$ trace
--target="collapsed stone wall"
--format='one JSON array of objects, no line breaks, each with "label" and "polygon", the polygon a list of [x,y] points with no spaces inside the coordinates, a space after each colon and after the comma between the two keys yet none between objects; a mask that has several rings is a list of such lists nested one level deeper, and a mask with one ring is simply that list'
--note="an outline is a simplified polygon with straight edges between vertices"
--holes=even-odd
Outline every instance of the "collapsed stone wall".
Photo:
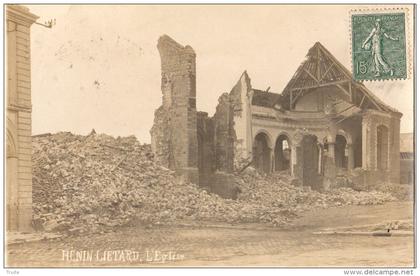
[{"label": "collapsed stone wall", "polygon": [[214,125],[213,118],[209,118],[207,112],[197,112],[197,126],[198,148],[198,159],[199,181],[200,186],[208,186],[209,184],[210,175],[214,173],[216,167],[215,164],[214,138]]},{"label": "collapsed stone wall", "polygon": [[236,138],[234,129],[233,112],[233,104],[228,94],[225,93],[220,96],[214,117],[210,118],[206,112],[198,112],[197,116],[198,148],[198,164],[200,180],[200,185],[207,188],[208,190],[225,198],[231,198],[236,199],[239,191],[235,185],[233,175],[232,176],[234,161],[234,143]]},{"label": "collapsed stone wall", "polygon": [[236,139],[233,116],[233,103],[229,94],[225,93],[219,97],[219,101],[214,116],[210,118],[206,112],[197,112],[197,119],[198,153],[198,166],[200,174],[204,177],[217,171],[221,172],[232,173],[234,169],[235,144]]},{"label": "collapsed stone wall", "polygon": [[162,105],[155,111],[154,118],[154,123],[151,132],[152,139],[151,140],[151,145],[154,156],[156,163],[162,166],[169,168],[174,168],[174,158],[173,154],[171,150],[171,145],[170,136],[171,138],[170,129],[170,118],[169,113]]}]

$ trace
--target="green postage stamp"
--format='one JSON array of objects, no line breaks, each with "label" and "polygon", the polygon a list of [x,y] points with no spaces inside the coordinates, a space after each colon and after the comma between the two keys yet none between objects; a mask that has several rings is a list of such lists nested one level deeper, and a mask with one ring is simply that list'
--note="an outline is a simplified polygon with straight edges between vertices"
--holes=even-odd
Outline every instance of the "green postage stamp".
[{"label": "green postage stamp", "polygon": [[375,80],[398,79],[403,79],[407,78],[406,28],[406,13],[395,11],[397,12],[379,13],[351,14],[351,21],[352,49],[353,76],[355,80]]}]

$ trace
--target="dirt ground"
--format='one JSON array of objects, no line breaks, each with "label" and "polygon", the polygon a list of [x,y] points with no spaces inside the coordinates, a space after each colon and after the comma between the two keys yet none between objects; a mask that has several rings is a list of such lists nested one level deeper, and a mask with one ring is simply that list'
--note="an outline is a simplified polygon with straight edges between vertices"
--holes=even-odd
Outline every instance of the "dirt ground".
[{"label": "dirt ground", "polygon": [[23,267],[126,266],[167,266],[171,267],[182,266],[311,266],[319,267],[362,266],[399,266],[410,267],[414,266],[414,236],[394,237],[316,235],[312,232],[336,228],[375,224],[395,220],[412,220],[413,202],[392,202],[384,205],[368,206],[349,206],[310,211],[286,228],[273,228],[258,224],[239,224],[234,225],[209,223],[195,226],[183,224],[175,227],[166,226],[149,228],[135,225],[119,229],[114,232],[97,235],[82,236],[51,241],[43,241],[8,245],[6,266]]}]

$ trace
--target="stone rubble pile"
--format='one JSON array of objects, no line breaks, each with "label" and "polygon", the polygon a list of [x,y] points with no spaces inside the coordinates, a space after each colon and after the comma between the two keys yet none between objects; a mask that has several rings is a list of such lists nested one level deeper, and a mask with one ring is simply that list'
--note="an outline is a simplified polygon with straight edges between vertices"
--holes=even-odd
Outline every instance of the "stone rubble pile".
[{"label": "stone rubble pile", "polygon": [[386,183],[378,183],[372,187],[371,186],[371,190],[375,190],[391,194],[399,200],[404,201],[412,201],[413,199],[414,192],[413,191],[413,187],[415,187],[411,184],[406,184]]},{"label": "stone rubble pile", "polygon": [[366,182],[362,180],[364,178],[363,175],[366,172],[361,168],[355,168],[348,174],[341,174],[336,180],[335,187],[345,187],[349,188],[353,190],[362,191],[377,191],[393,195],[397,199],[401,201],[412,201],[414,193],[412,184],[404,184],[388,182],[379,181],[371,182]]},{"label": "stone rubble pile", "polygon": [[301,211],[316,207],[323,207],[352,204],[379,204],[393,199],[389,194],[377,192],[356,192],[350,189],[338,189],[325,194],[290,185],[283,176],[262,176],[250,168],[235,178],[242,191],[238,200],[224,199],[201,188],[194,184],[182,182],[175,177],[175,172],[154,163],[150,145],[140,144],[134,136],[114,138],[103,134],[97,134],[93,131],[89,136],[74,135],[68,132],[33,137],[33,185],[34,227],[48,231],[60,231],[70,233],[100,232],[108,231],[116,226],[124,225],[135,219],[148,225],[164,223],[168,224],[183,220],[204,220],[226,222],[256,222],[269,223],[276,226],[286,224]]},{"label": "stone rubble pile", "polygon": [[324,208],[349,205],[374,205],[396,200],[396,198],[389,193],[377,191],[356,191],[350,188],[342,188],[332,189],[323,193],[313,190],[309,187],[300,187],[289,184],[293,181],[288,175],[288,172],[276,173],[269,176],[261,176],[252,168],[248,168],[244,173],[240,175],[240,179],[238,182],[242,192],[239,197],[239,200],[252,203],[258,203],[263,204],[268,207],[287,207],[297,213],[315,208]]}]

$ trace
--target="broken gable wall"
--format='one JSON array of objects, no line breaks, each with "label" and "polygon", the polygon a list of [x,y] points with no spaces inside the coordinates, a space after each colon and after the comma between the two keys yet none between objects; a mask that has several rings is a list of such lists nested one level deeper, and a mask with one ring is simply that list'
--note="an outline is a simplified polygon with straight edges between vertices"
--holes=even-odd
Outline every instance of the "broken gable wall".
[{"label": "broken gable wall", "polygon": [[233,125],[236,137],[234,144],[234,163],[235,169],[240,169],[252,159],[252,147],[251,118],[251,101],[253,92],[249,76],[246,71],[242,75],[229,94],[233,107]]},{"label": "broken gable wall", "polygon": [[236,135],[234,127],[234,119],[233,121],[234,113],[234,107],[230,95],[224,92],[219,98],[219,102],[216,108],[216,112],[213,118],[214,123],[215,139],[215,154],[216,158],[215,162],[216,170],[228,172],[233,172],[233,168],[234,148],[236,139]]}]

